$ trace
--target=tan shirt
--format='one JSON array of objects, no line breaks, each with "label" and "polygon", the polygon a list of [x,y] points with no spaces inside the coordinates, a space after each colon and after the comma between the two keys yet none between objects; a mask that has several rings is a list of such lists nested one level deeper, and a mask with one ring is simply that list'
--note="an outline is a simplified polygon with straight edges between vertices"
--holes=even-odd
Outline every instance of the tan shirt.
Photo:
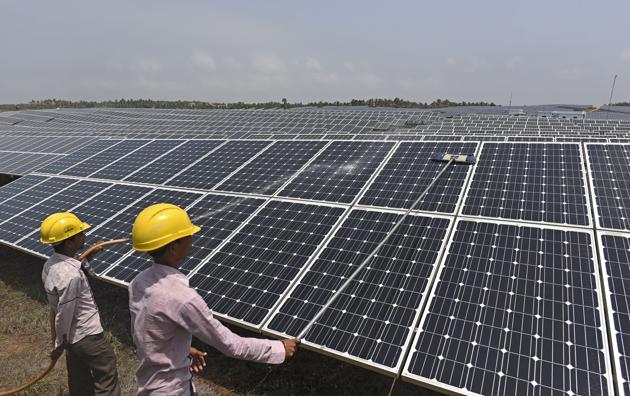
[{"label": "tan shirt", "polygon": [[55,315],[55,329],[56,333],[55,348],[59,347],[64,341],[68,344],[74,344],[89,335],[95,335],[103,332],[97,307],[95,303],[91,289],[87,279],[81,268],[81,262],[73,258],[55,252],[44,265],[42,273],[42,279],[49,304]]},{"label": "tan shirt", "polygon": [[189,350],[193,336],[228,356],[252,361],[276,364],[283,363],[285,356],[285,349],[281,341],[252,338],[243,338],[233,333],[216,319],[206,304],[196,291],[190,288],[186,277],[176,269],[158,264],[154,264],[139,274],[129,285],[129,305],[131,316],[132,333],[140,364],[136,374],[139,395],[182,395],[186,396],[190,394],[191,379]]}]

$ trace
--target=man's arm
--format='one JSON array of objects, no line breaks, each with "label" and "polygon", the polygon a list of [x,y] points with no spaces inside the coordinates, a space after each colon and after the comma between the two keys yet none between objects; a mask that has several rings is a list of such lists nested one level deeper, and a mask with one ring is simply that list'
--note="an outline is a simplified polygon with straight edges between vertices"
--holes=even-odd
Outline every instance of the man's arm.
[{"label": "man's arm", "polygon": [[204,343],[214,347],[227,356],[263,363],[278,364],[283,362],[287,357],[291,357],[295,349],[295,341],[291,340],[290,348],[285,348],[284,342],[273,340],[241,337],[235,334],[213,317],[212,313],[200,296],[196,292],[194,297],[184,304],[179,312],[179,324]]},{"label": "man's arm", "polygon": [[76,300],[78,296],[81,282],[81,278],[78,276],[71,278],[65,289],[58,290],[59,296],[57,310],[55,317],[55,348],[64,347],[69,337],[70,330],[74,316],[76,307]]}]

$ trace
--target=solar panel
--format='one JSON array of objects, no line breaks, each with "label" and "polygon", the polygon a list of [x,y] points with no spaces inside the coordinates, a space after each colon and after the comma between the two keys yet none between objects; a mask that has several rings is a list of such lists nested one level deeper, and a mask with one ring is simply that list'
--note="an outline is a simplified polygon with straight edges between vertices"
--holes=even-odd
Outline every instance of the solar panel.
[{"label": "solar panel", "polygon": [[330,144],[308,167],[301,172],[277,195],[298,198],[347,203],[351,203],[365,185],[395,144],[391,142],[363,142],[335,141]]},{"label": "solar panel", "polygon": [[[183,208],[187,207],[196,200],[203,194],[198,193],[161,189],[155,189],[140,198],[122,210],[114,217],[88,233],[91,241],[107,240],[125,238],[130,238],[131,231],[133,222],[139,213],[145,208],[153,204],[162,203],[171,203]],[[103,275],[107,269],[125,255],[130,252],[131,248],[130,244],[120,244],[109,247],[105,250],[100,252],[90,261],[90,265],[97,274]],[[124,186],[137,193],[141,191],[134,186]]]},{"label": "solar panel", "polygon": [[218,190],[262,194],[272,194],[276,191],[301,169],[305,164],[325,146],[327,142],[315,141],[280,141],[275,143],[268,149],[229,178],[216,188]]},{"label": "solar panel", "polygon": [[117,160],[132,152],[147,143],[149,140],[135,140],[129,139],[123,141],[108,149],[106,149],[71,167],[59,173],[63,175],[86,177]]},{"label": "solar panel", "polygon": [[21,175],[35,171],[47,163],[59,158],[63,156],[54,154],[7,152],[0,151],[0,173],[15,175]]},{"label": "solar panel", "polygon": [[126,181],[147,183],[152,184],[161,184],[163,183],[223,143],[225,142],[221,140],[191,140],[176,148],[166,159],[154,162],[125,178]]},{"label": "solar panel", "polygon": [[205,189],[210,189],[237,169],[261,150],[270,144],[270,141],[230,141],[200,160],[170,180],[165,183],[168,185],[182,187]]},{"label": "solar panel", "polygon": [[526,395],[559,394],[575,395],[612,394],[608,353],[597,265],[594,255],[591,232],[466,220],[459,219],[456,225],[421,320],[418,332],[403,375],[407,379],[443,390],[460,393]]},{"label": "solar panel", "polygon": [[580,225],[590,225],[589,205],[586,192],[581,153],[579,144],[527,143],[483,143],[481,151],[473,172],[472,181],[466,194],[461,214],[468,215],[541,222]]},{"label": "solar panel", "polygon": [[302,268],[344,212],[344,208],[277,201],[271,201],[261,210],[190,276],[190,286],[195,288],[215,314],[233,321],[248,325],[259,325],[286,290]]},{"label": "solar panel", "polygon": [[[329,350],[345,358],[354,359],[370,366],[397,373],[420,313],[420,308],[434,270],[451,221],[446,218],[409,215],[388,241],[311,328],[302,341]],[[333,296],[335,292],[385,237],[387,233],[403,215],[363,210],[353,210],[318,257],[296,283],[295,287],[265,327],[275,333],[297,336],[307,324]]]},{"label": "solar panel", "polygon": [[[265,202],[265,200],[248,198],[208,194],[186,210],[194,224],[201,227],[202,231],[194,236],[193,248],[182,265],[179,269],[182,273],[187,274],[196,267],[204,259],[225,239]],[[104,276],[128,283],[140,272],[149,267],[152,263],[151,257],[145,253],[132,252],[111,268]]]},{"label": "solar panel", "polygon": [[[35,231],[38,231],[43,220],[48,216],[57,212],[61,212],[70,211],[73,207],[77,206],[88,198],[108,187],[107,183],[102,183],[90,181],[81,181],[72,184],[54,195],[50,194],[42,201],[30,207],[19,215],[5,222],[2,226],[3,229],[7,229],[12,236],[5,235],[5,240],[10,243],[14,244]],[[36,253],[42,250],[37,248]]]},{"label": "solar panel", "polygon": [[63,178],[49,178],[16,196],[3,202],[0,206],[0,240],[6,241],[13,238],[13,234],[10,228],[5,228],[3,225],[6,221],[46,199],[52,195],[62,190],[68,186],[75,183],[77,181]]},{"label": "solar panel", "polygon": [[33,187],[47,178],[48,177],[33,175],[28,175],[12,181],[11,182],[0,187],[0,203],[8,199],[12,198],[28,189]]},{"label": "solar panel", "polygon": [[593,191],[595,216],[599,227],[604,228],[622,230],[630,230],[630,162],[630,145],[624,144],[586,144],[589,173]]},{"label": "solar panel", "polygon": [[599,233],[600,243],[600,254],[604,276],[604,293],[607,299],[609,324],[611,328],[611,341],[616,371],[616,382],[619,395],[630,395],[630,278],[630,235],[625,235],[606,233]]},{"label": "solar panel", "polygon": [[[447,163],[432,161],[433,156],[440,153],[461,154],[475,154],[477,147],[477,143],[431,143],[427,142],[417,143],[408,143],[402,142],[368,188],[359,202],[362,205],[366,205],[408,209],[444,167]],[[466,178],[472,167],[454,164],[437,181],[415,208],[418,210],[454,213],[463,191]]]},{"label": "solar panel", "polygon": [[99,140],[89,145],[84,147],[79,150],[73,152],[66,156],[48,164],[44,167],[37,170],[41,173],[57,174],[69,168],[94,155],[98,154],[107,149],[120,142],[120,140]]},{"label": "solar panel", "polygon": [[107,166],[90,176],[94,178],[120,180],[155,160],[167,152],[175,148],[184,142],[183,140],[155,140],[145,145],[131,154]]}]

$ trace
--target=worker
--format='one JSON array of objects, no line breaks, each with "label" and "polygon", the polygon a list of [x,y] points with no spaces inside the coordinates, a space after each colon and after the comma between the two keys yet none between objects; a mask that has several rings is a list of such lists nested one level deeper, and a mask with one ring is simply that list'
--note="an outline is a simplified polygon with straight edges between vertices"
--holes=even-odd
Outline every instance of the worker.
[{"label": "worker", "polygon": [[[65,349],[68,377],[69,395],[121,395],[116,366],[116,357],[110,344],[104,336],[99,314],[88,280],[82,269],[82,263],[73,257],[85,245],[85,231],[91,226],[81,221],[77,216],[69,212],[51,214],[41,224],[41,243],[52,245],[54,252],[44,265],[42,273],[42,279],[51,311],[51,329],[54,347],[51,357],[56,360]],[[88,260],[99,248],[94,248],[92,253],[87,255]]]},{"label": "worker", "polygon": [[195,395],[191,372],[201,371],[205,365],[205,354],[191,347],[192,335],[228,356],[261,363],[278,364],[293,356],[297,347],[297,340],[285,340],[281,341],[239,337],[213,317],[212,312],[197,292],[189,286],[188,279],[178,269],[191,250],[193,239],[192,235],[200,231],[199,227],[192,224],[188,215],[183,209],[171,204],[156,204],[146,208],[136,217],[132,230],[133,247],[136,251],[149,253],[153,259],[153,265],[136,276],[129,286],[129,303],[133,339],[139,359],[139,367],[136,373],[138,395]]}]

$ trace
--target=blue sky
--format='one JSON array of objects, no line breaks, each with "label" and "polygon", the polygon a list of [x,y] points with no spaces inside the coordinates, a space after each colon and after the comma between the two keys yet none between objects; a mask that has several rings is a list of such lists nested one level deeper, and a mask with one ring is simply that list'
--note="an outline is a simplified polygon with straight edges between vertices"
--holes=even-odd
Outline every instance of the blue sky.
[{"label": "blue sky", "polygon": [[190,99],[209,101],[261,101],[274,100],[305,101],[397,96],[411,100],[430,101],[440,97],[455,100],[484,100],[507,104],[512,91],[514,104],[570,103],[599,104],[607,103],[613,75],[619,73],[614,100],[630,100],[630,1],[453,1],[392,1],[109,1],[105,2],[4,0],[0,5],[0,103],[6,103],[51,98],[99,100],[121,98]]}]

